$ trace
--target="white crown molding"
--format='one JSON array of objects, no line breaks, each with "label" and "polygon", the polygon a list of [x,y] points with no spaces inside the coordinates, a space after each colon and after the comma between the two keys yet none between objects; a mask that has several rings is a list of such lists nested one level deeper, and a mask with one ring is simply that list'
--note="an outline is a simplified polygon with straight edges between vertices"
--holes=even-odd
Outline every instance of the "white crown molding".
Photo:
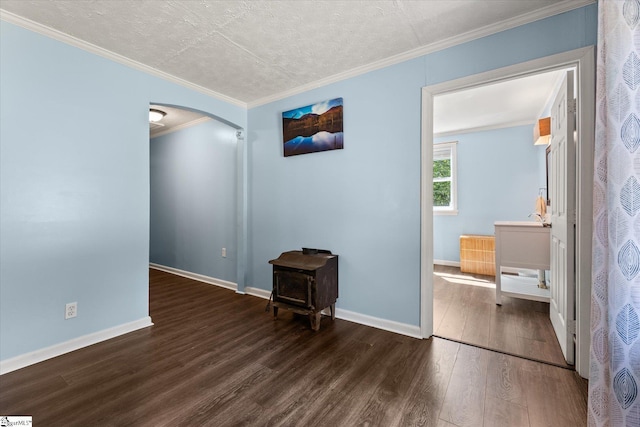
[{"label": "white crown molding", "polygon": [[143,64],[64,33],[7,11],[0,8],[0,19],[95,54],[207,95],[225,102],[247,109],[263,105],[347,79],[396,64],[447,48],[487,36],[522,25],[576,9],[596,2],[598,0],[564,0],[540,9],[491,25],[424,46],[366,65],[359,67],[276,94],[248,102],[244,102],[219,93]]},{"label": "white crown molding", "polygon": [[566,75],[566,71],[571,70],[576,70],[576,66],[565,69],[563,73],[558,73],[554,87],[550,94],[548,96],[546,101],[540,110],[537,116],[539,118],[545,117],[545,113],[548,113],[547,116],[550,115],[551,106],[559,90]]},{"label": "white crown molding", "polygon": [[529,125],[533,126],[535,124],[535,120],[524,120],[522,121],[516,121],[505,123],[475,127],[471,128],[461,129],[453,131],[434,133],[434,138],[453,136],[484,131],[503,129],[513,127]]},{"label": "white crown molding", "polygon": [[0,361],[0,375],[2,375],[64,354],[104,341],[153,325],[151,317],[147,316],[138,320],[120,325],[76,338],[48,347],[8,359]]},{"label": "white crown molding", "polygon": [[203,117],[175,126],[152,135],[151,134],[151,139],[165,135],[194,126],[199,125],[199,124],[213,120],[212,118],[208,117]]},{"label": "white crown molding", "polygon": [[468,42],[536,21],[573,10],[596,2],[598,0],[564,0],[545,7],[507,20],[471,31],[434,43],[416,48],[400,54],[396,55],[322,79],[276,94],[248,102],[247,108],[253,108],[273,102],[334,83],[426,55],[438,51]]},{"label": "white crown molding", "polygon": [[198,281],[209,284],[215,285],[224,288],[232,290],[237,291],[237,284],[232,282],[227,281],[196,273],[186,271],[175,268],[153,263],[149,263],[149,267],[158,270],[173,274]]},{"label": "white crown molding", "polygon": [[39,23],[20,16],[2,9],[0,9],[0,20],[17,25],[26,29],[81,49],[129,67],[163,79],[220,100],[247,109],[247,103],[219,93],[196,84],[172,75],[95,45]]}]

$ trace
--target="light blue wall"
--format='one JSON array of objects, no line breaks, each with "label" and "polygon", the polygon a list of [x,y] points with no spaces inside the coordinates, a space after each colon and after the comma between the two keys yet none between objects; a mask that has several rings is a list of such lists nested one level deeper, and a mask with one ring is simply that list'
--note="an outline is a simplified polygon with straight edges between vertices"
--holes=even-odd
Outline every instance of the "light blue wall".
[{"label": "light blue wall", "polygon": [[[149,158],[148,107],[150,102],[189,106],[223,118],[241,127],[246,127],[246,110],[143,73],[0,20],[0,359],[6,359],[95,332],[145,318],[148,314],[149,212]],[[64,303],[78,301],[78,318],[64,320]]]},{"label": "light blue wall", "polygon": [[[413,286],[419,279],[419,269],[404,267],[419,264],[420,235],[414,231],[419,228],[420,146],[412,142],[420,139],[420,88],[424,83],[424,72],[412,61],[249,111],[249,174],[250,204],[248,285],[268,289],[271,285],[271,266],[267,262],[286,250],[314,247],[330,250],[339,255],[340,290],[339,307],[357,312],[395,320],[395,313],[402,313],[401,321],[410,322],[418,307]],[[345,149],[283,158],[282,148],[281,111],[340,96],[344,97]]]},{"label": "light blue wall", "polygon": [[[247,169],[243,158],[237,158],[236,177],[248,173],[249,247],[237,242],[239,272],[247,261],[247,284],[269,290],[271,277],[268,261],[283,251],[307,245],[330,249],[340,254],[340,308],[417,326],[419,317],[420,149],[420,88],[429,85],[577,48],[596,44],[597,8],[593,5],[330,85],[250,110],[198,93],[2,21],[0,25],[0,354],[0,361],[148,316],[149,207],[149,148],[147,114],[149,102],[177,105],[204,111],[247,130]],[[340,96],[344,97],[345,149],[283,159],[280,114],[285,110]],[[63,320],[64,303],[78,300],[78,318]],[[240,289],[244,288],[245,276],[236,278]],[[239,207],[244,203],[244,193],[237,193]],[[237,210],[238,224],[247,219]]]},{"label": "light blue wall", "polygon": [[[420,273],[420,105],[422,87],[481,72],[595,44],[597,27],[597,6],[592,5],[395,65],[249,110],[249,200],[250,204],[247,285],[267,289],[272,285],[268,261],[284,251],[307,246],[329,249],[340,255],[340,287],[339,308],[412,325],[419,325]],[[286,158],[282,157],[281,112],[336,97],[344,97],[344,150],[311,154]]]},{"label": "light blue wall", "polygon": [[532,220],[527,216],[534,211],[540,181],[544,181],[544,176],[540,176],[539,162],[545,158],[545,146],[533,146],[533,125],[528,125],[435,138],[435,143],[451,141],[457,141],[458,179],[458,215],[434,215],[433,225],[434,233],[434,260],[459,261],[459,236],[464,234],[494,235],[494,221],[510,221]]},{"label": "light blue wall", "polygon": [[[236,283],[237,188],[236,165],[236,130],[215,120],[204,123],[152,139],[150,145],[151,166],[150,258],[151,262]],[[226,248],[227,258],[222,258],[222,248]]]}]

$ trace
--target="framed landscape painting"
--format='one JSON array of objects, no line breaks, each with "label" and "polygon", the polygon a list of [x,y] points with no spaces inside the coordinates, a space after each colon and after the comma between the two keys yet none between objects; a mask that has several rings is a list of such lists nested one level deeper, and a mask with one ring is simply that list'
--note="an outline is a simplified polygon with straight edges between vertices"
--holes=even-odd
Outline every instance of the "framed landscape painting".
[{"label": "framed landscape painting", "polygon": [[287,111],[282,113],[283,127],[284,157],[323,151],[343,149],[343,98],[334,99]]}]

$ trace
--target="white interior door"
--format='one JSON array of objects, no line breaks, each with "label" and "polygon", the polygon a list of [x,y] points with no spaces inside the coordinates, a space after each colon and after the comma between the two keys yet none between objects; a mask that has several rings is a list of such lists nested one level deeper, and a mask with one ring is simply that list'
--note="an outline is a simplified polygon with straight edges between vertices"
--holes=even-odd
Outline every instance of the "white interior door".
[{"label": "white interior door", "polygon": [[576,189],[575,146],[576,142],[574,137],[575,125],[575,109],[573,71],[568,71],[557,96],[552,105],[551,118],[551,168],[550,173],[551,227],[551,277],[550,318],[567,363],[574,364],[575,298],[575,237]]}]

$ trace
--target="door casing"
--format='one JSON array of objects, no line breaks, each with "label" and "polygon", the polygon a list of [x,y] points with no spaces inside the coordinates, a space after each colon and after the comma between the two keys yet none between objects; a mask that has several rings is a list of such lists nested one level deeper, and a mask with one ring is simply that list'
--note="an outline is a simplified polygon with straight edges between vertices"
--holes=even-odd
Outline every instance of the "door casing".
[{"label": "door casing", "polygon": [[432,186],[433,138],[433,98],[437,95],[559,69],[576,67],[578,105],[577,117],[576,178],[576,273],[576,370],[584,379],[589,377],[590,316],[592,241],[592,213],[593,197],[591,189],[593,185],[593,157],[595,134],[595,47],[589,46],[578,49],[429,86],[422,87],[421,167],[421,297],[420,330],[423,338],[430,338],[433,333],[433,200]]}]

